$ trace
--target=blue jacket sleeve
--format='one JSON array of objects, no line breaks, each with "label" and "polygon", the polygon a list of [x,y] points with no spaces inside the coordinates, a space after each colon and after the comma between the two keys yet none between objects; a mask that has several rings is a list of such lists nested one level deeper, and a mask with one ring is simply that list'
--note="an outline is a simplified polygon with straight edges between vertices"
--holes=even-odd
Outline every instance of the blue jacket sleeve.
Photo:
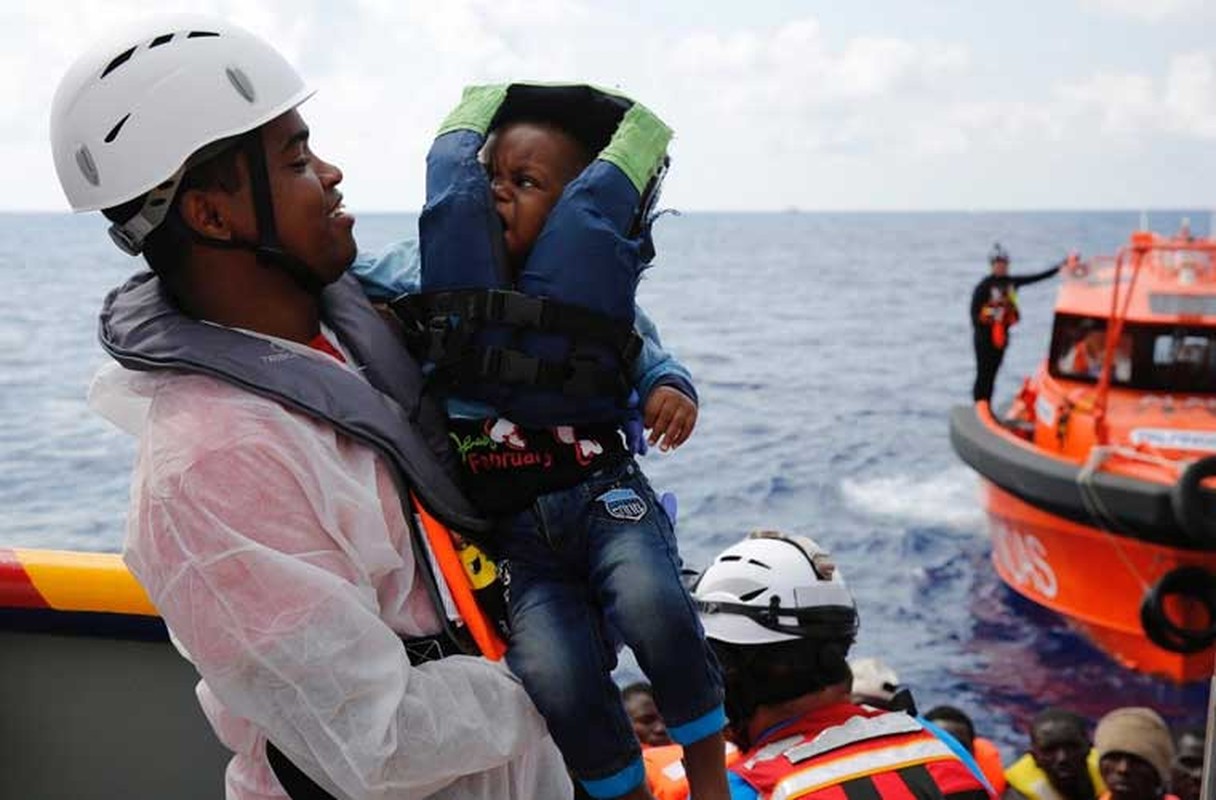
[{"label": "blue jacket sleeve", "polygon": [[641,307],[635,307],[635,326],[643,341],[643,346],[633,366],[633,378],[640,400],[643,404],[653,389],[662,385],[667,385],[677,389],[697,403],[698,398],[689,370],[662,347],[657,328]]},{"label": "blue jacket sleeve", "polygon": [[403,294],[417,292],[420,285],[420,257],[417,243],[410,239],[392,244],[380,252],[359,252],[349,270],[359,280],[366,294],[374,301],[386,301],[394,299]]}]

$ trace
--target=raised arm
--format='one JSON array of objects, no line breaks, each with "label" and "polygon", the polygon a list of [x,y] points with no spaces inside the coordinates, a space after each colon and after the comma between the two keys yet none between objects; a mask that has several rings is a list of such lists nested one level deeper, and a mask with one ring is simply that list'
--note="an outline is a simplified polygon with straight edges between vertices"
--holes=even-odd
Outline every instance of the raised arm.
[{"label": "raised arm", "polygon": [[1015,287],[1019,287],[1041,281],[1050,278],[1057,274],[1064,265],[1064,260],[1040,272],[1027,275],[1008,277]]}]

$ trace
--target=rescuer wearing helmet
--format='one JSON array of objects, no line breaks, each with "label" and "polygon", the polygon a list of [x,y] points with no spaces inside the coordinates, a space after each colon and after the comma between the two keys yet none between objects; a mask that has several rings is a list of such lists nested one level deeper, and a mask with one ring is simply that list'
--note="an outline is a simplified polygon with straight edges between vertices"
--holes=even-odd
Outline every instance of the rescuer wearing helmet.
[{"label": "rescuer wearing helmet", "polygon": [[1010,276],[1008,270],[1011,259],[1007,250],[997,242],[989,253],[990,274],[980,281],[974,289],[970,308],[976,363],[976,377],[973,388],[973,401],[990,401],[998,371],[1008,344],[1008,331],[1020,319],[1016,289],[1054,276],[1064,265],[1064,260],[1041,272],[1022,276]]},{"label": "rescuer wearing helmet", "polygon": [[226,773],[227,798],[561,798],[573,792],[558,753],[522,687],[501,664],[460,655],[459,631],[443,614],[438,585],[407,499],[411,493],[440,521],[472,532],[489,527],[460,494],[446,468],[446,439],[437,407],[419,403],[422,376],[351,277],[344,274],[356,254],[352,218],[342,209],[341,171],[311,151],[308,128],[296,107],[313,94],[292,66],[267,43],[222,19],[158,16],[101,43],[77,61],[60,83],[52,109],[51,140],[60,181],[74,211],[103,210],[116,244],[152,267],[109,294],[101,316],[101,343],[122,366],[100,373],[90,394],[93,405],[140,438],[124,557],[201,676],[198,697],[220,740],[235,753]]},{"label": "rescuer wearing helmet", "polygon": [[745,753],[730,770],[732,800],[890,798],[985,798],[993,796],[954,741],[939,735],[908,714],[851,704],[847,655],[859,628],[855,602],[828,553],[809,538],[759,530],[720,554],[697,581],[694,595],[707,636],[723,667],[730,732]]}]

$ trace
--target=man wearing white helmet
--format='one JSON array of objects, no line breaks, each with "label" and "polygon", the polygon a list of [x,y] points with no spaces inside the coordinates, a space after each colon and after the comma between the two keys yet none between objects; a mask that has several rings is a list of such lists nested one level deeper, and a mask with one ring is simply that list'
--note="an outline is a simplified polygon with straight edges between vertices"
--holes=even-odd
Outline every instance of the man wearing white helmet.
[{"label": "man wearing white helmet", "polygon": [[58,175],[74,211],[103,210],[123,251],[143,254],[154,272],[139,274],[109,295],[101,316],[101,344],[123,365],[100,374],[90,394],[95,407],[140,437],[125,557],[201,676],[198,697],[220,740],[235,753],[225,776],[229,800],[276,798],[562,798],[572,791],[558,754],[524,690],[500,664],[460,654],[423,664],[425,658],[458,653],[461,631],[442,614],[442,595],[407,498],[411,494],[443,523],[475,532],[487,525],[462,498],[449,474],[438,410],[419,400],[421,376],[346,271],[354,256],[353,218],[342,210],[341,171],[311,152],[307,127],[296,108],[312,94],[295,70],[268,44],[221,19],[157,18],[108,40],[76,62],[58,86],[50,133]]},{"label": "man wearing white helmet", "polygon": [[984,800],[993,794],[960,757],[956,743],[948,742],[909,714],[853,705],[850,701],[847,655],[859,628],[855,602],[828,553],[808,538],[760,530],[719,555],[698,580],[694,593],[706,634],[723,667],[730,730],[745,754],[730,770],[732,800],[790,800],[797,798],[848,800],[915,797]]}]

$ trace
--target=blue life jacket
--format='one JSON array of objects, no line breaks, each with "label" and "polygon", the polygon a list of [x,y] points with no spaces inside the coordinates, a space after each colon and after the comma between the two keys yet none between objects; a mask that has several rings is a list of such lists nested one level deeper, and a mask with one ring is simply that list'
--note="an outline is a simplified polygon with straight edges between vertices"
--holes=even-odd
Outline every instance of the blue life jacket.
[{"label": "blue life jacket", "polygon": [[[427,201],[420,218],[421,294],[400,299],[394,306],[407,321],[419,354],[437,385],[452,396],[485,402],[517,423],[532,427],[621,421],[631,387],[629,369],[641,345],[633,329],[636,284],[654,254],[650,236],[651,213],[665,167],[671,131],[647,109],[622,96],[591,87],[512,84],[466,88],[461,104],[447,117],[427,157]],[[516,120],[550,120],[582,141],[596,143],[597,158],[567,185],[512,286],[487,168],[477,159],[489,131]]]}]

